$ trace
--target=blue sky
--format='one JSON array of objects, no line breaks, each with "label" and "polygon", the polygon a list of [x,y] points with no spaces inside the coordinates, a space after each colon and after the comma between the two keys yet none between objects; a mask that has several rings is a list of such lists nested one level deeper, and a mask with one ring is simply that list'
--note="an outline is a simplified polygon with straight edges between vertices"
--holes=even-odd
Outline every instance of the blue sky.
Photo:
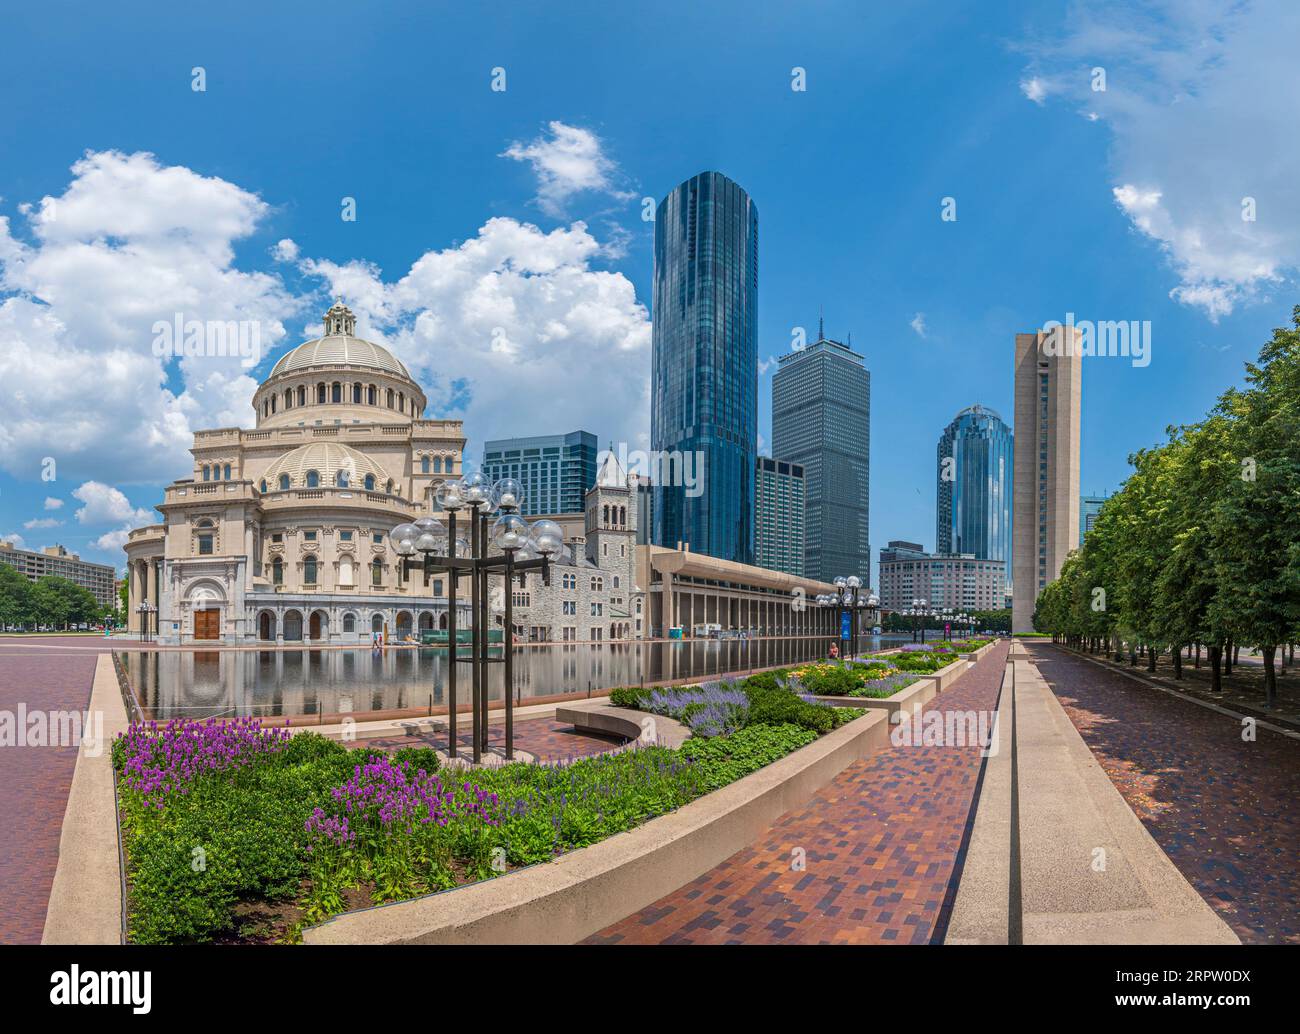
[{"label": "blue sky", "polygon": [[[1300,253],[1300,155],[1291,120],[1300,100],[1287,49],[1300,25],[1283,2],[1087,5],[1045,0],[1015,6],[982,3],[769,5],[701,4],[336,4],[176,6],[135,4],[108,10],[32,4],[7,15],[8,58],[0,71],[0,218],[0,531],[33,548],[59,541],[93,559],[121,563],[120,538],[187,468],[191,430],[252,421],[245,400],[274,357],[306,337],[336,292],[358,311],[366,335],[391,344],[429,389],[433,414],[465,418],[474,459],[485,436],[589,429],[605,441],[645,444],[652,230],[641,205],[703,169],[719,169],[748,189],[760,209],[760,357],[770,361],[824,308],[827,332],[865,353],[873,376],[872,551],[894,537],[934,544],[934,445],[943,427],[961,407],[980,401],[1011,417],[1013,335],[1056,318],[1151,320],[1152,362],[1142,369],[1121,358],[1085,360],[1083,491],[1110,491],[1124,478],[1130,451],[1161,439],[1166,424],[1197,420],[1292,308]],[[151,324],[179,310],[199,318],[259,319],[267,354],[253,371],[230,362],[162,362],[150,353]],[[760,375],[760,435],[769,436],[771,370]],[[957,221],[940,219],[943,197],[956,199]],[[356,221],[340,219],[342,198],[356,199]],[[1244,197],[1255,198],[1256,221],[1240,219]],[[805,69],[807,90],[791,90],[793,68]],[[505,68],[505,91],[491,90],[493,68]],[[192,90],[193,67],[205,69],[206,91]],[[57,460],[56,480],[40,477],[47,457]]]}]

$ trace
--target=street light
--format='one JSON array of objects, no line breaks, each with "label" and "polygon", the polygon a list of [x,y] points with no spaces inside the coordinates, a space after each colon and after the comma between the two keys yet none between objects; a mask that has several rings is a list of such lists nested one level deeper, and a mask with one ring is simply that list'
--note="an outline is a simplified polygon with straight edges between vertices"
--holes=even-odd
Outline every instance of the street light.
[{"label": "street light", "polygon": [[[864,593],[861,579],[858,575],[841,576],[834,577],[832,582],[839,592],[818,597],[818,602],[828,606],[832,606],[849,615],[850,623],[849,647],[851,656],[856,658],[859,622],[857,611],[869,607],[878,606],[879,602],[878,597],[867,588]],[[842,631],[837,633],[842,636]],[[841,616],[841,628],[843,620]]]},{"label": "street light", "polygon": [[141,642],[152,642],[152,632],[150,616],[156,613],[157,609],[152,603],[145,601],[140,604],[137,610],[141,618]]},{"label": "street light", "polygon": [[[550,560],[563,550],[563,530],[552,521],[540,520],[531,526],[516,512],[523,503],[523,491],[518,481],[508,478],[494,484],[477,471],[454,481],[445,481],[435,490],[434,501],[448,516],[447,528],[431,516],[395,526],[389,533],[390,542],[402,561],[403,581],[418,563],[423,572],[426,586],[434,571],[448,574],[448,757],[457,757],[457,664],[464,659],[471,663],[473,762],[478,764],[487,745],[488,709],[487,664],[492,662],[487,624],[488,576],[500,570],[505,576],[504,648],[502,657],[506,728],[505,759],[513,760],[513,591],[515,574],[540,568],[545,585],[550,581]],[[466,659],[459,652],[456,605],[460,577],[471,578],[471,653]],[[460,511],[469,510],[470,542],[457,536],[457,522]],[[489,556],[489,543],[502,551],[500,556]],[[489,515],[499,509],[500,515],[489,529]]]}]

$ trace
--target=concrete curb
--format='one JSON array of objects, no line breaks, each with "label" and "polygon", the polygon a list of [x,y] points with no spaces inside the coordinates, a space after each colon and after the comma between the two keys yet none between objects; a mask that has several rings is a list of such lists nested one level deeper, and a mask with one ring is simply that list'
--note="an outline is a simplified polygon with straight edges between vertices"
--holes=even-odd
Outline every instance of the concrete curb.
[{"label": "concrete curb", "polygon": [[62,825],[58,862],[51,890],[42,938],[42,944],[119,944],[122,940],[122,887],[114,779],[111,761],[111,744],[128,726],[127,715],[109,653],[98,656],[88,711],[103,713],[102,747],[94,757],[84,744],[80,747]]},{"label": "concrete curb", "polygon": [[342,915],[303,932],[305,944],[573,944],[681,887],[754,841],[776,818],[803,803],[850,764],[888,746],[888,727],[884,713],[871,712],[837,729],[805,747],[711,794],[629,831],[550,861],[490,880],[422,898]]},{"label": "concrete curb", "polygon": [[1021,931],[1024,944],[1237,944],[1239,939],[1182,875],[1116,789],[1022,645],[1011,652],[1014,690],[1000,699],[998,725],[1002,747],[1014,714],[1011,748],[991,757],[979,798],[969,854],[958,892],[948,939],[950,943],[1008,943],[1007,926]]}]

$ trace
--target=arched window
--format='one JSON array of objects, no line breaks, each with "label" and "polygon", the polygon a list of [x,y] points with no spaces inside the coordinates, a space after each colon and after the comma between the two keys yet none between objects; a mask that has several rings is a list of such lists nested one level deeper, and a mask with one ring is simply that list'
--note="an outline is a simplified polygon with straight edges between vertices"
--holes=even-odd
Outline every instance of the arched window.
[{"label": "arched window", "polygon": [[386,402],[387,408],[392,409],[394,404],[394,394],[392,388],[386,390]]},{"label": "arched window", "polygon": [[306,488],[319,488],[319,473],[315,470],[309,470],[306,474]]},{"label": "arched window", "polygon": [[377,558],[372,562],[371,571],[372,585],[377,587],[383,585],[383,572],[382,561]]},{"label": "arched window", "polygon": [[332,384],[331,395],[331,399],[333,403],[342,403],[342,386],[340,382],[335,382]]},{"label": "arched window", "polygon": [[293,407],[293,393],[292,389],[286,389],[284,393],[284,408],[288,409]]},{"label": "arched window", "polygon": [[356,629],[356,616],[351,613],[346,613],[343,618],[343,633],[355,633]]},{"label": "arched window", "polygon": [[225,464],[224,468],[223,479],[228,481],[231,480],[231,473],[232,469],[230,464]]},{"label": "arched window", "polygon": [[267,483],[265,479],[262,479],[259,484],[259,489],[260,493],[265,494],[268,489]]},{"label": "arched window", "polygon": [[317,581],[317,558],[313,555],[308,554],[303,560],[304,585],[315,585]]},{"label": "arched window", "polygon": [[349,487],[349,476],[347,471],[340,469],[336,475],[337,486],[341,488],[345,488]]},{"label": "arched window", "polygon": [[430,474],[430,457],[426,455],[421,458],[421,474]]},{"label": "arched window", "polygon": [[610,508],[608,505],[604,505],[602,515],[603,524],[607,526],[610,521]]},{"label": "arched window", "polygon": [[277,407],[277,397],[273,394],[270,398],[270,412],[275,414]]},{"label": "arched window", "polygon": [[398,392],[398,410],[405,413],[405,399],[404,392]]},{"label": "arched window", "polygon": [[358,382],[353,384],[352,391],[352,402],[355,404],[360,404],[362,399],[362,385]]},{"label": "arched window", "polygon": [[317,384],[317,403],[324,404],[327,400],[327,389],[325,383],[322,382]]},{"label": "arched window", "polygon": [[375,487],[375,479],[373,474],[366,474],[364,481],[364,486],[367,491],[374,491]]},{"label": "arched window", "polygon": [[281,474],[279,478],[279,490],[286,491],[290,489],[290,477],[286,474]]},{"label": "arched window", "polygon": [[278,556],[273,559],[271,566],[272,570],[272,578],[273,584],[278,586],[283,584],[283,560]]},{"label": "arched window", "polygon": [[434,462],[434,473],[443,473],[443,462],[442,457],[435,457]]},{"label": "arched window", "polygon": [[210,469],[206,464],[202,469],[202,478],[205,482],[210,480]]},{"label": "arched window", "polygon": [[305,386],[299,386],[297,390],[297,405],[302,406],[306,404],[306,393]]},{"label": "arched window", "polygon": [[203,532],[198,535],[197,539],[199,555],[212,555],[214,551],[214,535],[210,532]]},{"label": "arched window", "polygon": [[376,404],[376,394],[377,390],[375,385],[372,384],[367,387],[367,404],[372,406]]}]

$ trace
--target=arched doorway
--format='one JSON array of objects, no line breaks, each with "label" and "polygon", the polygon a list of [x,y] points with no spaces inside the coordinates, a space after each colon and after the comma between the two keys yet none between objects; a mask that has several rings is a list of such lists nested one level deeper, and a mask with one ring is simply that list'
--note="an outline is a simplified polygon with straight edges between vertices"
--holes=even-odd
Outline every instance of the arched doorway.
[{"label": "arched doorway", "polygon": [[396,618],[396,633],[399,640],[406,638],[412,631],[412,616],[410,612],[400,611]]},{"label": "arched doorway", "polygon": [[311,640],[318,641],[322,639],[328,631],[328,617],[325,612],[318,610],[311,612],[309,620],[309,636]]},{"label": "arched doorway", "polygon": [[433,615],[431,611],[426,611],[419,614],[418,627],[421,631],[432,630],[434,626],[433,621]]},{"label": "arched doorway", "polygon": [[438,622],[438,628],[441,630],[448,630],[448,616],[447,612],[444,612],[439,615]]},{"label": "arched doorway", "polygon": [[265,641],[274,641],[276,633],[276,617],[271,611],[262,611],[259,616],[259,639]]},{"label": "arched doorway", "polygon": [[303,622],[301,613],[295,610],[291,610],[285,613],[283,635],[285,641],[294,642],[302,641],[303,636]]}]

